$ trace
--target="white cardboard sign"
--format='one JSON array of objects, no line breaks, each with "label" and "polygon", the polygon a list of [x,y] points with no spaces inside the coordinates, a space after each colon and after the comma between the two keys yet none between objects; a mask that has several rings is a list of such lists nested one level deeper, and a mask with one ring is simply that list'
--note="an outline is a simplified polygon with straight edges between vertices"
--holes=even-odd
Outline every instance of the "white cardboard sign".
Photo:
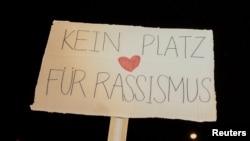
[{"label": "white cardboard sign", "polygon": [[194,121],[216,121],[216,99],[214,83],[214,63],[213,40],[213,30],[183,29],[153,28],[137,26],[114,25],[102,24],[81,23],[64,21],[54,21],[51,30],[42,62],[41,68],[35,92],[35,100],[30,109],[40,111],[92,115],[111,116],[133,118],[141,118],[152,117],[189,120]]}]

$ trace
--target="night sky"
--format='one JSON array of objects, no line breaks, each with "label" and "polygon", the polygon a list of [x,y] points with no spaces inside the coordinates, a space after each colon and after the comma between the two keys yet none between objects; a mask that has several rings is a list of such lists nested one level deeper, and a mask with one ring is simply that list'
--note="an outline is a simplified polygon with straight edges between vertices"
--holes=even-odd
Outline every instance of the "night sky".
[{"label": "night sky", "polygon": [[225,3],[213,2],[196,3],[180,2],[167,2],[163,4],[153,4],[153,1],[144,5],[142,4],[136,6],[134,3],[125,3],[118,1],[114,4],[91,2],[73,2],[63,3],[59,1],[57,4],[47,3],[40,3],[35,2],[20,2],[20,7],[16,9],[12,16],[11,21],[13,20],[18,28],[14,28],[12,35],[19,37],[17,41],[9,42],[14,46],[15,52],[14,73],[15,79],[13,79],[15,85],[9,85],[12,92],[10,94],[12,109],[7,111],[8,115],[7,122],[10,128],[9,136],[12,140],[29,141],[69,140],[68,141],[80,140],[103,141],[107,139],[110,118],[108,117],[53,113],[31,111],[29,106],[33,104],[35,87],[39,72],[42,59],[53,20],[62,20],[91,23],[101,23],[127,25],[136,25],[148,27],[175,28],[212,29],[214,34],[215,70],[215,83],[217,106],[217,122],[195,122],[180,120],[152,118],[136,119],[129,119],[127,138],[128,141],[149,140],[160,141],[165,140],[188,141],[190,132],[196,132],[199,137],[195,140],[204,141],[208,141],[220,139],[228,139],[232,137],[212,137],[212,129],[242,131],[246,131],[247,137],[233,137],[233,139],[241,141],[249,139],[249,89],[249,71],[247,71],[249,64],[249,28],[250,10],[246,3],[237,3],[229,2]]}]

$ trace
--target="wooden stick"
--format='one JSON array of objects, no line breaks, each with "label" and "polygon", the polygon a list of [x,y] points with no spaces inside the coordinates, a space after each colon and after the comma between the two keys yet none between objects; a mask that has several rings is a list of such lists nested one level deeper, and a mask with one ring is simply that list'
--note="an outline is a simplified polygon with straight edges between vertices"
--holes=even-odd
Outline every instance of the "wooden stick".
[{"label": "wooden stick", "polygon": [[127,118],[111,117],[110,121],[109,132],[108,137],[108,141],[126,141],[127,134],[128,122],[128,118]]}]

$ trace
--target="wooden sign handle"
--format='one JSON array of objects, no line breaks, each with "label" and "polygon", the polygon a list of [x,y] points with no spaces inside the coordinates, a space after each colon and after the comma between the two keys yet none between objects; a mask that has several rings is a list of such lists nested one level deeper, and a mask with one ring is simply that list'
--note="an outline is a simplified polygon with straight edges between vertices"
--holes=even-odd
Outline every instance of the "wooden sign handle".
[{"label": "wooden sign handle", "polygon": [[108,141],[126,141],[127,134],[128,122],[129,119],[128,118],[112,117],[110,119],[109,133],[108,136]]}]

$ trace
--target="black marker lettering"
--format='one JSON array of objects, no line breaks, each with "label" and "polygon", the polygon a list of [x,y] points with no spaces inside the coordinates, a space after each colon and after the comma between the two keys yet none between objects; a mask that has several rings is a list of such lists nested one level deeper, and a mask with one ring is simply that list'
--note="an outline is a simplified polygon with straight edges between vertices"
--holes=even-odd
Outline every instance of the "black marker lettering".
[{"label": "black marker lettering", "polygon": [[191,57],[196,58],[204,58],[204,56],[196,56],[195,54],[201,45],[203,41],[204,41],[206,37],[197,37],[195,38],[200,38],[201,39],[198,45],[195,49],[191,56]]},{"label": "black marker lettering", "polygon": [[[108,98],[109,98],[109,96],[106,85],[104,83],[110,78],[110,74],[106,72],[98,72],[96,82],[94,93],[94,97],[95,99],[96,95],[97,88],[101,83],[102,85],[103,86]],[[98,80],[102,78],[102,77],[104,77],[104,79],[102,80]]]},{"label": "black marker lettering", "polygon": [[62,44],[62,51],[64,49],[64,45],[67,44],[67,46],[73,50],[74,48],[72,45],[68,43],[67,38],[72,35],[75,31],[76,30],[71,31],[68,35],[67,33],[67,29],[65,29],[65,32]]},{"label": "black marker lettering", "polygon": [[196,93],[193,99],[191,100],[190,101],[189,90],[189,78],[187,78],[186,81],[186,87],[187,91],[186,89],[187,93],[187,100],[188,102],[192,102],[196,100],[197,97],[199,92],[198,93],[199,89],[198,91],[199,87],[198,84],[198,80],[196,77]]},{"label": "black marker lettering", "polygon": [[159,35],[157,35],[157,55],[162,55],[164,54],[160,54],[159,49],[160,51],[160,42]]},{"label": "black marker lettering", "polygon": [[74,49],[77,51],[85,51],[87,50],[83,48],[86,47],[82,45],[85,45],[81,42],[84,42],[88,39],[82,38],[80,37],[84,35],[81,35],[85,33],[85,32],[89,32],[91,31],[83,30],[77,30],[77,32],[75,42]]},{"label": "black marker lettering", "polygon": [[105,32],[104,31],[104,35],[103,46],[103,52],[105,50],[106,40],[106,38],[108,38],[110,42],[116,50],[118,52],[119,52],[120,46],[120,32],[119,32],[117,40],[117,45],[115,45],[113,41],[111,39],[109,35]]},{"label": "black marker lettering", "polygon": [[187,55],[187,38],[189,37],[193,37],[191,36],[180,36],[180,38],[184,38],[184,55],[185,59]]},{"label": "black marker lettering", "polygon": [[146,103],[152,104],[151,100],[152,98],[151,99],[152,95],[152,82],[153,76],[149,76],[150,80],[150,84],[149,95],[149,101]]},{"label": "black marker lettering", "polygon": [[74,68],[72,68],[71,75],[71,79],[67,79],[70,80],[68,86],[69,84],[68,89],[65,93],[63,90],[63,89],[65,85],[62,85],[65,83],[62,83],[66,80],[64,79],[65,77],[65,72],[66,68],[64,68],[61,81],[61,93],[65,95],[69,94],[70,91],[72,86],[72,80],[74,73]]},{"label": "black marker lettering", "polygon": [[210,101],[211,95],[210,97],[210,93],[208,89],[205,85],[205,81],[207,81],[211,82],[211,78],[207,77],[205,78],[201,81],[202,88],[203,87],[206,91],[208,96],[206,100],[204,100],[200,97],[202,96],[199,96],[200,101],[205,102],[205,103]]},{"label": "black marker lettering", "polygon": [[49,87],[50,81],[55,81],[59,79],[55,78],[50,78],[54,75],[51,74],[55,73],[62,72],[65,70],[59,69],[51,69],[50,68],[48,77],[47,81],[46,94],[47,96],[49,93]]},{"label": "black marker lettering", "polygon": [[100,51],[96,50],[97,42],[98,37],[97,39],[98,35],[99,32],[98,31],[93,31],[95,34],[95,39],[94,48],[95,49],[91,50],[88,51],[98,52]]},{"label": "black marker lettering", "polygon": [[170,90],[171,86],[171,83],[173,87],[175,92],[178,90],[181,85],[182,85],[183,93],[183,104],[184,102],[184,81],[183,77],[177,87],[175,87],[174,82],[173,82],[171,77],[169,77],[169,83],[168,96],[168,101],[170,101],[170,92],[171,88]]},{"label": "black marker lettering", "polygon": [[[164,54],[165,57],[167,52],[170,48],[171,49],[175,50],[176,54],[177,58],[178,57],[178,53],[176,44],[174,39],[172,35],[171,37],[168,44]],[[173,44],[173,47],[170,47],[171,43]]]},{"label": "black marker lettering", "polygon": [[162,93],[163,97],[161,101],[157,100],[154,96],[154,101],[157,103],[163,103],[166,99],[166,94],[163,89],[161,85],[160,84],[160,78],[163,77],[167,79],[169,78],[165,75],[160,75],[159,77],[158,75],[157,81],[157,85],[160,89]]},{"label": "black marker lettering", "polygon": [[129,102],[133,100],[134,100],[135,94],[135,93],[131,85],[132,84],[130,84],[128,79],[131,78],[134,80],[135,80],[135,76],[131,75],[129,75],[126,77],[126,81],[125,81],[131,91],[133,98],[129,101],[125,98],[126,101]]},{"label": "black marker lettering", "polygon": [[[111,99],[115,88],[117,87],[121,88],[122,100],[123,102],[125,98],[123,90],[123,84],[122,79],[120,74],[118,74],[115,81],[114,85],[113,85],[111,93],[109,99]],[[117,84],[118,83],[120,84]]]},{"label": "black marker lettering", "polygon": [[[76,85],[74,84],[79,84],[79,85],[84,96],[85,97],[86,97],[83,87],[81,83],[85,78],[86,73],[85,72],[85,71],[78,69],[74,71],[74,75],[72,81],[72,87],[71,94],[72,94],[74,86]],[[77,80],[78,77],[79,80]]]},{"label": "black marker lettering", "polygon": [[[143,42],[142,51],[142,55],[144,55],[144,51],[145,47],[146,47],[150,45],[154,42],[155,38],[153,35],[146,34],[144,35],[143,36]],[[146,42],[146,37],[150,37],[151,40],[147,43]]]},{"label": "black marker lettering", "polygon": [[138,76],[137,76],[136,80],[136,84],[139,89],[139,91],[140,91],[142,95],[142,99],[138,99],[137,97],[137,93],[135,96],[135,99],[138,101],[143,101],[145,99],[145,95],[142,89],[139,85],[140,80],[139,82],[140,77],[141,78],[144,78],[145,83],[146,81],[146,77],[144,75],[140,75]]}]

